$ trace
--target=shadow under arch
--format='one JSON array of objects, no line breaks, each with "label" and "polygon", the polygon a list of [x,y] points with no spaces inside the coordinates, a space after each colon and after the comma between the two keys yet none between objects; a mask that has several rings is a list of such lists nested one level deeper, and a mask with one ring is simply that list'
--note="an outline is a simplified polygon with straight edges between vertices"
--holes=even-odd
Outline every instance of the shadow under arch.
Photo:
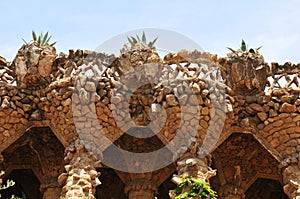
[{"label": "shadow under arch", "polygon": [[247,190],[245,193],[246,197],[246,199],[262,199],[260,198],[269,199],[288,199],[288,196],[284,193],[282,184],[277,180],[264,178],[257,178],[253,183]]},{"label": "shadow under arch", "polygon": [[272,147],[271,146],[267,141],[267,140],[265,139],[259,134],[259,130],[257,128],[253,127],[248,127],[244,128],[237,126],[232,126],[231,128],[223,130],[219,139],[217,143],[214,147],[211,153],[212,153],[226,140],[233,134],[235,133],[248,134],[252,135],[260,144],[266,150],[279,162],[283,161],[284,159],[279,152]]},{"label": "shadow under arch", "polygon": [[281,183],[282,181],[282,176],[280,171],[278,167],[279,163],[269,151],[267,151],[255,137],[253,134],[247,133],[233,133],[217,147],[212,154],[213,158],[213,163],[212,167],[218,169],[217,176],[211,178],[211,184],[213,188],[219,191],[226,185],[229,185],[234,187],[241,188],[243,192],[249,188],[258,178],[263,178],[275,180]]},{"label": "shadow under arch", "polygon": [[29,129],[40,127],[48,127],[50,128],[52,132],[63,146],[66,147],[68,146],[68,142],[62,132],[57,129],[56,130],[55,124],[48,120],[44,120],[42,121],[30,121],[23,126],[24,127],[17,131],[16,132],[13,137],[12,136],[6,139],[4,143],[0,145],[0,153],[10,146],[12,144],[29,131],[31,130]]},{"label": "shadow under arch", "polygon": [[[56,136],[49,126],[30,126],[25,133],[16,140],[5,149],[2,153],[4,158],[4,162],[0,165],[0,169],[4,170],[6,173],[4,177],[16,181],[20,181],[23,188],[26,187],[26,182],[21,180],[16,177],[19,175],[12,175],[17,172],[24,172],[25,177],[29,172],[26,173],[25,171],[32,171],[28,178],[28,182],[31,180],[37,182],[34,187],[38,187],[42,195],[46,187],[59,187],[57,180],[59,174],[63,173],[64,169],[63,165],[64,151],[65,148],[58,138]],[[28,192],[29,187],[28,186],[24,192]],[[33,180],[34,177],[38,180]],[[36,197],[32,197],[33,199]]]}]

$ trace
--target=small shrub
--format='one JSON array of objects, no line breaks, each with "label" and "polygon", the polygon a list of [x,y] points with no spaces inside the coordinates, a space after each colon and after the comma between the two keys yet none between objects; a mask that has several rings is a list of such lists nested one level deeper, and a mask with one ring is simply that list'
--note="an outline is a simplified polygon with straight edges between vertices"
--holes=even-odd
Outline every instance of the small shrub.
[{"label": "small shrub", "polygon": [[[194,178],[187,177],[185,178],[184,178],[182,182],[174,191],[175,195],[175,199],[186,199],[190,197],[197,197],[205,199],[205,198],[216,199],[217,199],[217,195],[215,191],[211,189],[208,183],[204,182]],[[189,191],[183,192],[185,187],[190,187]]]}]

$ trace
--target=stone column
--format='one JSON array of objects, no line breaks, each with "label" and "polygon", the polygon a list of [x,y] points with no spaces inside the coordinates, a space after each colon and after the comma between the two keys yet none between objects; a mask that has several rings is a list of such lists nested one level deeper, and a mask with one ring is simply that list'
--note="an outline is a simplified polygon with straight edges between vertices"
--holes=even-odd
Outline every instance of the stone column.
[{"label": "stone column", "polygon": [[42,194],[43,192],[43,199],[49,199],[60,198],[62,189],[61,188],[58,184],[57,180],[58,179],[53,177],[53,178],[46,180],[40,185],[40,190]]},{"label": "stone column", "polygon": [[218,194],[220,199],[245,199],[245,197],[244,190],[240,187],[238,187],[234,185],[224,185],[226,186],[221,186],[223,187],[219,190]]},{"label": "stone column", "polygon": [[66,156],[65,160],[69,162],[65,167],[66,173],[60,174],[58,181],[60,185],[63,185],[62,191],[62,195],[65,199],[86,198],[95,199],[94,195],[97,187],[100,183],[101,184],[98,178],[101,175],[96,170],[100,165],[96,160],[96,158],[89,153],[84,147],[80,140],[76,140],[73,144],[66,148]]},{"label": "stone column", "polygon": [[300,159],[300,155],[299,153],[298,157],[285,159],[285,160],[281,162],[280,167],[282,170],[284,187],[283,188],[284,192],[287,194],[290,199],[300,199]]},{"label": "stone column", "polygon": [[128,196],[129,199],[154,199],[154,198],[157,194],[157,187],[156,183],[153,182],[145,179],[137,179],[132,181],[127,184],[124,191]]},{"label": "stone column", "polygon": [[209,178],[210,178],[215,175],[216,175],[216,170],[211,169],[209,165],[210,160],[209,156],[203,158],[199,158],[191,154],[188,154],[178,160],[177,162],[177,166],[178,176],[186,176],[195,178],[204,182],[209,182]]}]

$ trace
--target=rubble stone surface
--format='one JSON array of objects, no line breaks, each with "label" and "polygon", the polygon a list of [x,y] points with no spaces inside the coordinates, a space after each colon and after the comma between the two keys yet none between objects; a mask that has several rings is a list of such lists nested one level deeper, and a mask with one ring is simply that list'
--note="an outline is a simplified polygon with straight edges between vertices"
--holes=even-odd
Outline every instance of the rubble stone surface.
[{"label": "rubble stone surface", "polygon": [[[246,191],[257,178],[262,177],[275,179],[280,182],[289,198],[297,198],[299,187],[299,166],[292,162],[280,167],[284,161],[298,156],[300,151],[300,117],[299,80],[300,64],[286,63],[282,65],[275,63],[267,64],[259,53],[245,52],[230,53],[227,57],[218,59],[216,55],[204,52],[183,50],[176,53],[170,53],[162,59],[154,49],[137,44],[130,49],[123,48],[120,56],[85,50],[70,50],[68,55],[63,53],[57,54],[55,48],[49,45],[41,46],[34,42],[20,48],[14,60],[10,63],[0,56],[0,153],[4,154],[4,160],[0,162],[4,170],[22,169],[21,161],[35,157],[26,169],[41,170],[34,175],[43,176],[38,180],[52,179],[51,183],[45,181],[41,183],[41,190],[45,198],[50,198],[59,191],[64,198],[94,197],[96,187],[100,184],[98,168],[105,157],[105,152],[113,143],[123,149],[138,153],[154,151],[166,146],[171,153],[162,155],[161,159],[167,159],[170,154],[183,158],[175,160],[169,169],[156,171],[148,176],[117,173],[124,185],[127,196],[132,199],[143,198],[153,198],[157,193],[158,187],[177,169],[178,174],[189,175],[207,181],[211,177],[211,185],[221,192],[220,198],[244,198]],[[45,163],[48,156],[43,147],[30,140],[41,139],[51,147],[57,147],[57,157],[49,156],[57,165]],[[41,138],[30,138],[30,129],[34,128],[41,129],[46,127],[58,140],[46,136]],[[203,159],[200,149],[192,147],[196,139],[196,145],[204,151],[209,149],[212,154],[213,165]],[[28,152],[28,156],[7,158],[17,150],[20,155],[23,144]],[[167,145],[174,139],[182,140],[184,144],[178,148]],[[148,131],[136,131],[136,137],[126,134],[137,127]],[[148,159],[143,166],[151,166],[155,161]],[[217,169],[216,177],[212,177],[214,173],[212,169]],[[140,136],[151,135],[144,139]],[[64,154],[60,148],[66,149]],[[64,163],[58,161],[64,158]],[[221,132],[216,134],[209,132]]]}]

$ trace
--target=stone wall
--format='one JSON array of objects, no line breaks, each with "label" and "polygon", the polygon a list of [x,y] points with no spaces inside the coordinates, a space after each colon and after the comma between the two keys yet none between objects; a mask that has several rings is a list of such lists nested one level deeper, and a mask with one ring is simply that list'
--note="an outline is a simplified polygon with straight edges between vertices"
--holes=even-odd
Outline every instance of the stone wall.
[{"label": "stone wall", "polygon": [[[9,147],[28,134],[29,130],[34,127],[49,127],[65,149],[64,159],[65,173],[62,172],[54,188],[62,189],[62,195],[67,198],[82,197],[88,196],[93,198],[99,182],[97,168],[102,167],[101,162],[105,153],[113,143],[124,149],[138,153],[156,150],[177,139],[184,144],[179,148],[167,147],[175,158],[185,154],[187,158],[201,157],[199,146],[219,154],[213,160],[225,170],[233,166],[242,171],[241,175],[247,185],[243,185],[243,189],[250,186],[247,176],[254,169],[273,176],[281,182],[288,185],[294,180],[287,177],[288,173],[281,170],[288,167],[291,159],[298,160],[300,137],[300,107],[298,78],[300,65],[288,63],[281,65],[273,63],[269,66],[258,52],[243,52],[229,53],[227,57],[218,59],[216,55],[195,51],[191,52],[184,50],[177,53],[170,53],[161,59],[155,49],[136,44],[129,49],[125,49],[119,57],[98,52],[78,50],[70,50],[68,55],[63,53],[57,54],[55,48],[47,45],[41,46],[34,42],[21,47],[13,62],[8,62],[0,56],[0,152],[4,154],[9,152]],[[138,198],[143,187],[135,184],[150,184],[144,191],[149,199],[156,194],[157,187],[172,174],[180,160],[169,167],[155,172],[148,176],[134,176],[124,173],[117,173],[124,184],[129,198]],[[258,155],[262,156],[256,160],[246,168],[236,163],[224,163],[229,154],[221,154],[224,144],[230,146],[234,145],[243,148],[252,147],[259,151],[261,146],[266,150]],[[252,146],[248,146],[251,142],[240,140],[231,142],[229,138],[232,133],[250,133],[257,142]],[[147,140],[126,135],[126,131],[133,130],[136,125],[140,127],[136,133],[152,133],[157,134]],[[221,132],[220,136],[216,143],[205,142],[205,137],[214,136],[209,132]],[[153,167],[153,160],[148,159],[141,167]],[[234,172],[224,171],[226,179],[232,179]],[[43,156],[42,146],[37,146],[35,154]],[[232,154],[238,155],[240,149],[232,147]],[[288,188],[287,194],[293,199],[295,193]],[[44,165],[43,158],[39,159],[35,166]],[[184,133],[176,138],[179,126]],[[137,81],[142,85],[132,91]],[[224,181],[222,185],[232,184],[232,180]],[[9,163],[9,159],[2,164],[4,169]],[[51,176],[45,169],[44,178]],[[96,132],[102,131],[106,138]],[[159,114],[163,108],[165,111],[164,115]],[[162,154],[167,159],[169,154]],[[282,181],[283,175],[286,181]]]}]

